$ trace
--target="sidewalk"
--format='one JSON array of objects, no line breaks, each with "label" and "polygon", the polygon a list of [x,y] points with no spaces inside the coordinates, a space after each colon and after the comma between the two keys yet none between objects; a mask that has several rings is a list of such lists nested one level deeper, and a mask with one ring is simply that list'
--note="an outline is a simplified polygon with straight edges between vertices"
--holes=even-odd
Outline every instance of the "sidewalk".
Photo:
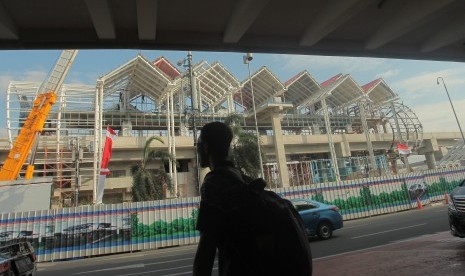
[{"label": "sidewalk", "polygon": [[333,276],[340,275],[348,275],[352,276],[367,275],[410,275],[465,275],[465,239],[454,237],[447,231],[435,234],[368,249],[317,259],[313,261],[314,272],[313,275],[318,276],[329,275]]}]

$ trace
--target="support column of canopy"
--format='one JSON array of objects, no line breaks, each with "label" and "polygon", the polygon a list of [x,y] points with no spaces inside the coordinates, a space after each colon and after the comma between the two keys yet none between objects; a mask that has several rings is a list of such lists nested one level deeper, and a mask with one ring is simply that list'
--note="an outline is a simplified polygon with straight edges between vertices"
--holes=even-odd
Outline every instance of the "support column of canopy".
[{"label": "support column of canopy", "polygon": [[282,187],[289,187],[289,175],[287,165],[287,160],[286,158],[282,132],[281,127],[282,114],[278,112],[272,112],[271,117],[273,133],[274,133],[274,140],[275,154],[279,172],[281,184]]},{"label": "support column of canopy", "polygon": [[171,158],[170,163],[172,163],[172,172],[173,176],[172,177],[174,188],[174,196],[178,198],[178,187],[177,170],[176,149],[175,127],[174,116],[173,92],[171,91],[169,96],[170,102],[170,110],[171,132],[171,143],[172,147],[171,154],[172,154]]},{"label": "support column of canopy", "polygon": [[325,99],[323,98],[321,101],[324,118],[326,131],[326,135],[327,135],[330,152],[331,159],[332,161],[332,165],[336,178],[337,182],[341,180],[336,155],[333,139],[332,134],[330,122],[329,118],[329,114]]},{"label": "support column of canopy", "polygon": [[228,112],[229,113],[233,113],[234,111],[234,101],[233,96],[234,95],[230,94],[227,96]]},{"label": "support column of canopy", "polygon": [[97,83],[95,96],[94,101],[94,137],[93,168],[93,203],[95,204],[97,196],[97,187],[99,179],[100,171],[101,150],[102,144],[101,146],[102,136],[102,126],[103,116],[102,112],[103,92],[104,80],[98,79]]},{"label": "support column of canopy", "polygon": [[371,167],[371,171],[377,169],[377,166],[375,158],[374,153],[373,147],[369,131],[366,116],[366,106],[364,101],[360,101],[358,105],[360,113],[363,130],[366,138],[367,147],[369,155],[369,159]]},{"label": "support column of canopy", "polygon": [[[173,182],[173,165],[171,157],[173,156],[172,147],[172,143],[171,118],[171,113],[173,112],[170,112],[171,106],[171,91],[169,91],[167,96],[166,97],[166,112],[167,128],[168,148],[169,160],[168,159],[169,174],[170,178]],[[166,191],[165,194],[168,194],[168,191]]]}]

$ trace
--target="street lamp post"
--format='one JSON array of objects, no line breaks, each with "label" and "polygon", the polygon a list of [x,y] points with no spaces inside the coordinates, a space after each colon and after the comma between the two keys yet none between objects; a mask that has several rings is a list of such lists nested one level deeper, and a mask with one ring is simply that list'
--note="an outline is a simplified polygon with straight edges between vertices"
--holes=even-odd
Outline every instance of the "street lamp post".
[{"label": "street lamp post", "polygon": [[442,77],[437,77],[437,85],[439,85],[439,79],[441,79],[445,90],[449,100],[451,106],[458,126],[460,131],[460,133],[462,137],[463,142],[465,143],[465,138],[460,124],[457,116],[452,102],[448,91],[444,80]]},{"label": "street lamp post", "polygon": [[260,141],[260,135],[259,133],[257,119],[255,101],[254,97],[253,82],[251,76],[250,63],[253,59],[252,53],[247,53],[247,54],[243,56],[243,60],[244,64],[247,64],[250,86],[252,98],[253,111],[254,115],[255,127],[257,138],[258,153],[259,157],[260,169],[260,177],[264,178],[263,164],[262,157]]}]

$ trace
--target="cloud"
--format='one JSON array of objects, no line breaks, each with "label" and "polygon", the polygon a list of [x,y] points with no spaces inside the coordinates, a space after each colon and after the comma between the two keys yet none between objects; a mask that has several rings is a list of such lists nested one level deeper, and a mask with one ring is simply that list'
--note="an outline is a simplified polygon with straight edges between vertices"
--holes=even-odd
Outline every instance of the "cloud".
[{"label": "cloud", "polygon": [[7,137],[7,129],[5,128],[0,128],[0,138],[4,138]]},{"label": "cloud", "polygon": [[3,95],[6,95],[7,88],[9,83],[11,80],[11,76],[6,74],[4,75],[0,75],[0,93],[2,96],[3,99]]},{"label": "cloud", "polygon": [[381,78],[386,79],[394,77],[398,75],[399,75],[400,71],[399,69],[390,69],[382,73],[377,74],[375,77],[376,78]]},{"label": "cloud", "polygon": [[282,63],[286,70],[300,71],[304,68],[308,68],[313,71],[324,70],[328,69],[337,72],[345,73],[362,72],[370,71],[385,65],[385,59],[375,58],[353,57],[316,56],[302,55],[272,55],[275,61]]},{"label": "cloud", "polygon": [[8,86],[11,81],[43,81],[48,73],[44,70],[29,70],[22,73],[14,74],[8,73],[0,74],[0,136],[6,136],[6,128],[5,130],[6,122],[6,94]]},{"label": "cloud", "polygon": [[0,90],[2,95],[6,95],[6,92],[8,88],[9,83],[12,81],[43,81],[45,78],[48,72],[47,72],[43,70],[30,70],[20,74],[16,74],[14,75],[10,73],[7,73],[0,75]]},{"label": "cloud", "polygon": [[[424,132],[459,132],[459,129],[449,102],[447,101],[437,102],[439,103],[428,104],[424,104],[420,106],[415,107],[414,111],[422,124]],[[462,127],[465,126],[463,120],[465,113],[465,99],[457,101],[456,100],[453,104]]]},{"label": "cloud", "polygon": [[459,91],[465,84],[465,79],[463,76],[465,73],[465,67],[460,67],[458,68],[452,68],[434,72],[429,72],[423,73],[392,83],[391,86],[393,88],[406,99],[415,100],[422,98],[425,100],[429,99],[434,101],[441,97],[445,96],[443,86],[441,81],[440,86],[437,85],[437,77],[442,76],[446,83],[449,93],[453,94],[454,90]]}]

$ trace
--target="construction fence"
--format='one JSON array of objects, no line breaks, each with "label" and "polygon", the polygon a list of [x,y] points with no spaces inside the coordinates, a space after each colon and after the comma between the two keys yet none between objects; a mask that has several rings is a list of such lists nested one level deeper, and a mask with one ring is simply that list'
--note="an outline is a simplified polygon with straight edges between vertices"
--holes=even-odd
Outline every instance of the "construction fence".
[{"label": "construction fence", "polygon": [[[195,229],[200,197],[156,201],[79,207],[51,210],[0,214],[0,246],[20,240],[29,240],[33,245],[40,262],[50,261],[152,249],[193,244],[198,242],[198,233]],[[445,195],[465,179],[465,167],[460,168],[431,170],[401,175],[349,180],[338,182],[323,182],[300,186],[276,189],[277,193],[286,198],[309,198],[338,206],[345,220],[355,219],[416,208],[418,198],[423,204],[444,199]]]}]

